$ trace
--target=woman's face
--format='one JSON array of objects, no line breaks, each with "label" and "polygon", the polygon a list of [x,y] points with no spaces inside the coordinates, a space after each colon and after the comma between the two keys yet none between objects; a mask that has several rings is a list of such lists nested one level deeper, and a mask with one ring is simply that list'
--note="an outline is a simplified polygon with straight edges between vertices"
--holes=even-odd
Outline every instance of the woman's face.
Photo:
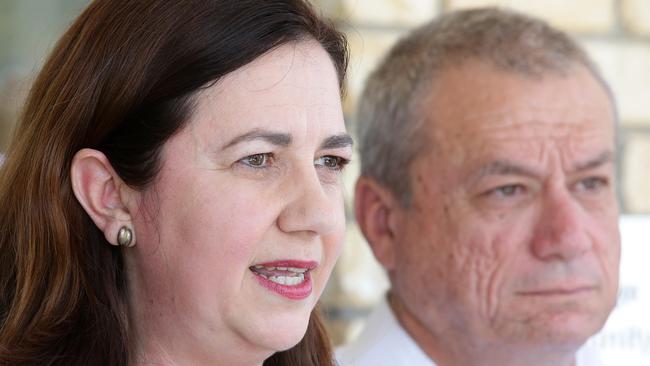
[{"label": "woman's face", "polygon": [[282,46],[228,75],[213,86],[199,93],[195,110],[187,126],[164,144],[161,171],[154,184],[139,198],[134,223],[137,246],[126,251],[132,310],[141,353],[166,353],[166,358],[185,364],[222,363],[228,359],[260,361],[275,351],[290,348],[303,337],[311,311],[324,288],[341,248],[345,225],[340,171],[351,154],[351,140],[345,131],[336,72],[328,55],[316,42],[300,42]]}]

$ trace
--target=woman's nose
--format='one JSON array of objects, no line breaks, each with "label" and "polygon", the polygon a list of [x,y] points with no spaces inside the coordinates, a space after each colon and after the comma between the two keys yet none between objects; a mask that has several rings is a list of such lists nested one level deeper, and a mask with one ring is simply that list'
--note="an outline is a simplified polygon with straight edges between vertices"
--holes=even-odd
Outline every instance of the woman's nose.
[{"label": "woman's nose", "polygon": [[278,225],[281,230],[288,233],[293,232],[309,232],[318,235],[326,235],[331,233],[344,223],[344,213],[343,200],[340,186],[334,186],[339,183],[323,183],[319,177],[316,168],[312,167],[306,170],[292,174],[285,187],[287,200],[278,220]]}]

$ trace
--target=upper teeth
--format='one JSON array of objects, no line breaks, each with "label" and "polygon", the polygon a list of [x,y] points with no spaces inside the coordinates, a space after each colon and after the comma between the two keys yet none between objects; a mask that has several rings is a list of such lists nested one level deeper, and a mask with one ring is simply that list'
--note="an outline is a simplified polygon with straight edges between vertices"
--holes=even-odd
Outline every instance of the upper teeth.
[{"label": "upper teeth", "polygon": [[301,283],[305,280],[303,274],[301,274],[297,276],[272,276],[268,277],[269,280],[276,283],[283,285],[293,286]]},{"label": "upper teeth", "polygon": [[304,273],[308,271],[309,270],[305,268],[287,267],[267,267],[260,265],[255,265],[254,268],[259,269],[265,269],[271,271],[275,270],[288,271],[296,273]]}]

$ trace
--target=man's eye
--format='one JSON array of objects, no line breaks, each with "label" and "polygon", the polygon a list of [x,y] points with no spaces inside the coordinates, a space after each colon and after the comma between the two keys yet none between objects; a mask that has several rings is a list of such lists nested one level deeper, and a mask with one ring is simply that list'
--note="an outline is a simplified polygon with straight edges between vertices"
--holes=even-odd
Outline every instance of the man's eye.
[{"label": "man's eye", "polygon": [[241,159],[240,162],[248,166],[256,168],[261,168],[266,166],[272,162],[273,156],[271,153],[262,153],[258,154],[255,154],[247,156]]},{"label": "man's eye", "polygon": [[577,184],[577,190],[584,192],[597,192],[604,188],[608,185],[608,180],[604,178],[598,177],[591,177],[586,179],[580,180]]},{"label": "man's eye", "polygon": [[502,198],[506,198],[511,197],[524,193],[524,187],[518,184],[514,184],[510,185],[506,185],[498,187],[489,191],[488,193],[495,195]]},{"label": "man's eye", "polygon": [[341,157],[329,155],[317,159],[315,162],[315,165],[322,166],[331,170],[340,171],[348,164],[349,160]]}]

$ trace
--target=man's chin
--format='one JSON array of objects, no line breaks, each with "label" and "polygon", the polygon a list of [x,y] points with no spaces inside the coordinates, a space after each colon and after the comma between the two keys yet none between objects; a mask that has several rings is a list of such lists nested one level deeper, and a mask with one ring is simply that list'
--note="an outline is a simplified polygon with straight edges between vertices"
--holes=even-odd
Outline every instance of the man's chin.
[{"label": "man's chin", "polygon": [[570,315],[566,316],[560,316],[547,326],[548,335],[548,342],[555,340],[562,344],[581,346],[591,337],[597,333],[604,325],[607,317],[600,317],[585,315]]},{"label": "man's chin", "polygon": [[510,342],[525,342],[531,345],[573,348],[579,348],[603,327],[610,311],[598,309],[587,309],[580,307],[576,307],[553,311],[549,310],[533,313],[522,319],[515,319],[497,331]]}]

